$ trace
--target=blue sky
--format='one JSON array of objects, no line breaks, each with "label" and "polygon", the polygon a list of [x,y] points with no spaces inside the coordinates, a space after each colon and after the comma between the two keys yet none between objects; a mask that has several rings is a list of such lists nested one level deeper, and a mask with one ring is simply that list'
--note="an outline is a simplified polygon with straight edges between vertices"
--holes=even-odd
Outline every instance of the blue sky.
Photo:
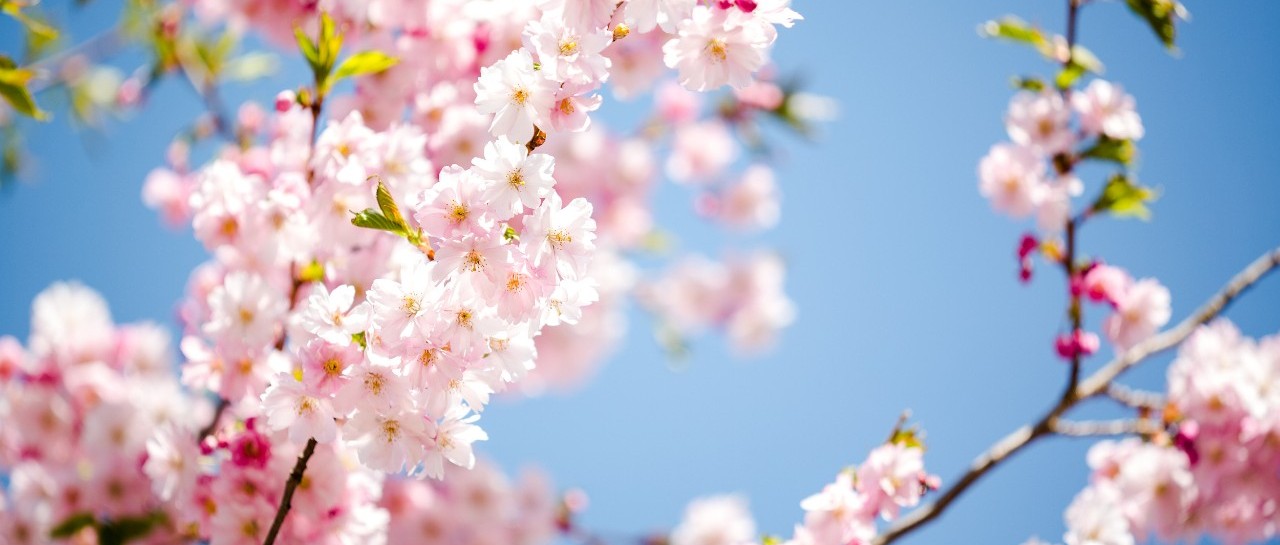
[{"label": "blue sky", "polygon": [[[728,491],[747,495],[763,531],[785,534],[802,515],[797,503],[884,439],[900,411],[909,408],[928,434],[927,465],[947,483],[992,442],[1046,409],[1061,389],[1067,369],[1052,355],[1051,340],[1064,324],[1062,279],[1044,266],[1031,286],[1018,285],[1013,250],[1027,226],[994,214],[976,191],[975,164],[992,144],[1005,138],[1001,122],[1014,74],[1049,74],[1049,66],[1026,48],[981,39],[975,30],[980,22],[1012,12],[1051,29],[1062,29],[1065,1],[970,0],[962,2],[797,2],[807,20],[781,35],[774,56],[784,73],[801,73],[812,90],[839,99],[843,115],[825,128],[817,146],[790,144],[778,172],[784,196],[782,225],[759,238],[726,237],[731,247],[776,246],[790,265],[788,288],[799,307],[799,320],[771,355],[746,362],[731,359],[719,338],[700,340],[683,370],[674,371],[651,336],[647,319],[633,311],[629,337],[590,385],[577,393],[496,405],[483,418],[492,439],[481,448],[507,467],[536,463],[549,469],[559,484],[584,487],[592,498],[587,524],[611,534],[635,533],[676,524],[688,499]],[[1162,192],[1150,223],[1102,219],[1081,232],[1082,249],[1142,276],[1156,276],[1172,290],[1175,321],[1186,315],[1254,257],[1280,243],[1280,103],[1274,99],[1280,83],[1279,3],[1188,1],[1194,20],[1179,28],[1180,56],[1169,55],[1121,2],[1093,2],[1081,15],[1080,40],[1106,62],[1106,76],[1136,96],[1146,127],[1138,176]],[[0,332],[26,336],[30,298],[53,280],[77,278],[106,294],[117,320],[170,319],[190,269],[205,257],[188,232],[167,231],[138,199],[142,180],[198,104],[179,82],[165,82],[144,113],[112,124],[106,134],[76,133],[63,119],[47,125],[24,125],[24,135],[39,161],[33,181],[0,194]],[[961,543],[1018,544],[1031,535],[1060,539],[1062,511],[1087,478],[1083,457],[1089,440],[1050,439],[1029,449],[978,485],[935,524],[902,542],[917,545]],[[683,249],[714,253],[726,236],[692,218],[686,193],[669,187],[658,194],[662,225],[680,234]],[[1246,333],[1258,336],[1280,331],[1280,279],[1263,283],[1227,313]],[[295,62],[268,83],[226,88],[227,101],[270,100],[276,90],[302,82],[302,71]],[[1132,385],[1160,388],[1167,356],[1124,377]],[[97,1],[73,20],[82,38],[115,8]],[[12,26],[0,26],[0,50],[14,50]],[[1102,174],[1085,181],[1094,192]]]}]

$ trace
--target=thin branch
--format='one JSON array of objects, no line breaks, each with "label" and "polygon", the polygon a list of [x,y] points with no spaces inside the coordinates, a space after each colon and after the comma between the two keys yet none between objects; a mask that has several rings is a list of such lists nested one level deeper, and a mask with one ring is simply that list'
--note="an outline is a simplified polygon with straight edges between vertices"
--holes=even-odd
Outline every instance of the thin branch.
[{"label": "thin branch", "polygon": [[1118,383],[1112,383],[1106,388],[1105,395],[1116,402],[1131,408],[1150,411],[1159,411],[1165,406],[1165,397],[1157,393],[1133,389]]},{"label": "thin branch", "polygon": [[1065,396],[1049,411],[1033,424],[1024,426],[1002,439],[975,460],[967,471],[932,503],[907,514],[873,540],[872,545],[886,545],[930,522],[944,512],[950,504],[973,484],[998,464],[1041,437],[1052,433],[1059,418],[1069,409],[1083,400],[1101,393],[1124,371],[1147,358],[1177,345],[1193,332],[1195,328],[1219,315],[1228,305],[1267,274],[1280,266],[1280,246],[1260,257],[1235,276],[1216,294],[1196,312],[1171,329],[1140,343],[1114,359],[1081,383],[1071,395]]},{"label": "thin branch", "polygon": [[1203,305],[1192,315],[1173,328],[1140,343],[1109,363],[1082,383],[1078,393],[1082,398],[1102,394],[1118,376],[1144,359],[1165,351],[1179,344],[1199,326],[1208,322],[1218,315],[1232,302],[1280,264],[1280,246],[1261,256],[1230,280],[1224,288]]},{"label": "thin branch", "polygon": [[214,414],[208,424],[200,430],[197,439],[197,443],[202,442],[205,438],[210,436],[217,428],[220,421],[221,417],[230,404],[226,398],[219,397]]},{"label": "thin branch", "polygon": [[1158,430],[1157,426],[1149,421],[1141,419],[1129,419],[1098,421],[1069,421],[1060,419],[1052,423],[1051,429],[1054,434],[1076,437],[1098,437],[1151,434]]},{"label": "thin branch", "polygon": [[307,442],[292,471],[287,482],[279,507],[276,513],[271,527],[262,545],[272,545],[275,540],[292,505],[291,501],[295,491],[302,481],[306,466],[314,452],[318,442],[312,437]]}]

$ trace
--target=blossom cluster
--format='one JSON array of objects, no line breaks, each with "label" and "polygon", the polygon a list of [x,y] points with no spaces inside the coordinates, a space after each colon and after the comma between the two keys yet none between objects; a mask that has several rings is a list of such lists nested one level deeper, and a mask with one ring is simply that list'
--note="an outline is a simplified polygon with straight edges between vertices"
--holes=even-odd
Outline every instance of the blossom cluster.
[{"label": "blossom cluster", "polygon": [[[824,487],[822,491],[803,500],[800,505],[806,512],[804,522],[795,526],[793,536],[787,540],[771,539],[764,541],[792,545],[866,545],[875,537],[878,519],[889,521],[896,519],[902,508],[916,507],[923,495],[939,486],[939,479],[925,471],[923,463],[923,448],[912,432],[895,433],[895,439],[873,449],[862,464],[839,473],[834,481]],[[744,545],[760,542],[756,527],[743,499],[735,496],[716,496],[695,500],[687,507],[684,519],[670,534],[670,545],[714,545],[721,544]]]},{"label": "blossom cluster", "polygon": [[1076,150],[1081,145],[1137,141],[1145,134],[1141,120],[1135,109],[1136,101],[1118,85],[1096,78],[1084,89],[1065,94],[1055,89],[1019,91],[1010,102],[1004,125],[1011,141],[994,145],[978,165],[979,192],[989,200],[994,209],[1017,219],[1035,216],[1039,230],[1047,235],[1060,235],[1071,214],[1072,198],[1083,194],[1084,183],[1072,173],[1072,165],[1093,148]]},{"label": "blossom cluster", "polygon": [[[150,461],[148,442],[156,429],[190,434],[208,418],[210,406],[183,392],[172,376],[173,356],[169,333],[155,323],[115,324],[102,296],[79,284],[58,282],[39,294],[32,304],[30,337],[25,344],[10,336],[0,337],[0,469],[8,483],[0,497],[0,543],[47,543],[52,530],[66,520],[85,513],[104,520],[145,522],[173,512],[142,467]],[[161,542],[173,534],[158,528],[154,536]],[[195,440],[188,440],[186,448],[195,449]]]},{"label": "blossom cluster", "polygon": [[1221,319],[1200,328],[1184,343],[1168,372],[1168,407],[1162,417],[1170,429],[1148,437],[1100,442],[1089,450],[1088,461],[1092,474],[1089,486],[1078,495],[1065,514],[1068,530],[1063,540],[1069,545],[1130,545],[1152,539],[1193,542],[1205,536],[1228,543],[1263,542],[1280,534],[1280,473],[1280,398],[1273,387],[1280,379],[1280,334],[1255,341],[1243,336],[1231,322]]},{"label": "blossom cluster", "polygon": [[773,254],[759,253],[741,257],[732,257],[724,263],[697,256],[682,259],[661,276],[644,284],[640,292],[641,302],[662,318],[671,330],[687,334],[695,334],[710,327],[723,327],[734,347],[741,350],[760,349],[774,341],[779,330],[791,323],[795,315],[794,305],[783,292],[784,268],[779,257]]},{"label": "blossom cluster", "polygon": [[[272,33],[297,25],[334,57],[339,44],[382,51],[399,60],[392,68],[359,73],[351,93],[337,92],[318,70],[314,87],[279,93],[270,109],[246,103],[216,131],[235,137],[201,167],[191,163],[194,141],[180,138],[145,183],[142,199],[174,226],[188,225],[212,258],[193,272],[179,309],[182,385],[217,401],[190,401],[173,382],[162,329],[113,334],[99,297],[77,293],[37,308],[71,306],[76,312],[54,319],[36,311],[29,350],[4,343],[8,387],[17,391],[2,409],[25,426],[51,426],[44,435],[20,426],[4,429],[5,467],[33,459],[47,462],[42,471],[84,480],[78,451],[57,441],[126,441],[115,471],[139,497],[77,520],[79,505],[49,491],[44,501],[5,501],[5,509],[22,509],[34,537],[79,520],[82,532],[148,515],[150,539],[259,544],[284,512],[280,542],[366,543],[440,537],[447,540],[540,543],[553,533],[546,484],[535,478],[513,488],[492,470],[467,473],[477,463],[472,444],[488,437],[476,422],[494,394],[513,388],[531,392],[576,383],[600,360],[623,331],[621,301],[639,284],[650,294],[701,288],[640,282],[624,254],[650,245],[656,231],[650,201],[665,135],[671,135],[667,175],[698,188],[696,211],[734,230],[768,229],[778,221],[778,193],[769,167],[753,163],[734,176],[740,134],[757,114],[778,113],[792,97],[762,73],[778,31],[799,19],[786,0],[755,2],[545,0],[538,2],[395,1],[360,4],[196,1],[189,6],[206,23],[258,28],[283,44],[292,38]],[[764,346],[792,317],[780,261],[764,253],[712,267],[718,303],[681,327],[727,329],[736,345]],[[91,409],[149,385],[121,386],[97,365],[133,377],[126,347],[176,396],[207,409],[170,414],[125,433],[119,421],[143,418],[138,407],[96,417]],[[654,84],[670,68],[682,86],[666,85],[647,130],[628,137],[591,122],[607,83],[617,97],[634,97]],[[732,85],[731,108],[706,116],[694,94]],[[61,373],[26,368],[47,361],[81,365],[60,391]],[[384,475],[405,472],[447,481],[384,485]],[[26,413],[48,406],[52,417]],[[136,396],[158,404],[168,396]],[[665,302],[662,312],[687,312]],[[331,20],[345,37],[333,39]]]},{"label": "blossom cluster", "polygon": [[[153,323],[115,325],[101,296],[78,284],[58,283],[41,293],[33,302],[31,335],[25,346],[14,337],[0,337],[0,419],[0,465],[9,483],[0,497],[0,542],[20,544],[49,542],[50,536],[94,540],[94,530],[144,529],[146,543],[172,543],[206,539],[215,544],[259,545],[270,527],[295,459],[303,448],[289,440],[289,432],[268,430],[257,416],[215,431],[203,442],[199,438],[213,411],[208,402],[183,392],[172,371],[174,356],[167,330]],[[386,480],[383,473],[365,468],[360,451],[336,442],[316,447],[280,535],[285,543],[418,543],[435,519],[443,542],[474,542],[470,536],[483,532],[502,532],[501,542],[538,545],[553,539],[561,513],[550,482],[538,472],[528,472],[513,486],[490,462],[478,461],[473,472],[450,466],[448,482]]]},{"label": "blossom cluster", "polygon": [[[1146,278],[1135,281],[1126,271],[1117,267],[1096,262],[1091,264],[1073,280],[1070,289],[1076,296],[1108,307],[1113,311],[1102,324],[1102,330],[1117,351],[1123,351],[1153,335],[1171,319],[1171,298],[1169,290],[1154,278]],[[1075,354],[1087,355],[1097,350],[1099,343],[1097,335],[1091,332],[1081,331],[1072,336],[1066,334],[1060,336],[1056,344],[1059,355],[1069,359]]]}]

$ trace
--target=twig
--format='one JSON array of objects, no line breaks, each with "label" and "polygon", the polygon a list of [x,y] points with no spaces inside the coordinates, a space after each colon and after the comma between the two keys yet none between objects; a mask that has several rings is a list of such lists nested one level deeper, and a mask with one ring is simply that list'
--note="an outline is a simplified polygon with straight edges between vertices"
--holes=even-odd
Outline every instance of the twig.
[{"label": "twig", "polygon": [[1217,316],[1234,300],[1268,273],[1280,266],[1280,246],[1260,257],[1235,276],[1216,294],[1198,310],[1173,328],[1136,345],[1114,359],[1081,383],[1070,396],[1065,396],[1049,411],[1033,424],[1024,426],[1002,439],[975,460],[967,471],[933,502],[904,516],[872,541],[872,545],[886,545],[930,522],[944,512],[951,503],[975,482],[1001,462],[1041,437],[1052,433],[1059,417],[1080,401],[1104,392],[1114,379],[1126,370],[1147,358],[1176,346],[1192,333],[1196,328]]},{"label": "twig", "polygon": [[1149,421],[1141,419],[1130,419],[1099,421],[1069,421],[1060,419],[1052,423],[1051,430],[1054,434],[1076,437],[1098,437],[1143,434],[1148,434],[1158,431],[1158,427]]},{"label": "twig", "polygon": [[295,491],[302,481],[306,466],[310,458],[314,453],[317,443],[316,439],[312,438],[307,442],[292,471],[286,484],[282,498],[271,527],[262,545],[269,545],[273,544],[291,507],[291,501]]},{"label": "twig", "polygon": [[1157,411],[1163,408],[1165,404],[1164,397],[1157,393],[1133,389],[1117,383],[1111,383],[1106,390],[1104,395],[1121,404],[1136,409],[1152,411]]},{"label": "twig", "polygon": [[230,404],[226,398],[219,397],[215,410],[210,422],[198,432],[197,442],[203,442],[204,439],[212,434],[217,428],[221,417]]}]

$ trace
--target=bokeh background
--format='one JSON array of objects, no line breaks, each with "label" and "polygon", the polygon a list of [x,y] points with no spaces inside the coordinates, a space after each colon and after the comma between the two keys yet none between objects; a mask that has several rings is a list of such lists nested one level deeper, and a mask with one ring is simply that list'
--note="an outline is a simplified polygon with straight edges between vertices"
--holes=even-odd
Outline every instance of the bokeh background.
[{"label": "bokeh background", "polygon": [[[839,2],[794,0],[806,20],[782,34],[774,54],[782,74],[801,75],[810,90],[837,98],[842,115],[824,127],[816,146],[783,136],[779,179],[784,194],[782,226],[762,237],[728,237],[730,247],[774,246],[789,263],[788,290],[799,306],[799,319],[773,352],[749,361],[736,360],[717,337],[699,339],[688,359],[674,365],[653,338],[651,321],[633,308],[627,340],[585,388],[571,393],[495,404],[483,417],[492,438],[480,450],[509,469],[534,463],[548,469],[559,485],[583,487],[592,498],[585,524],[610,536],[638,535],[676,525],[688,500],[711,492],[747,495],[762,532],[786,535],[803,514],[797,504],[885,438],[903,408],[927,431],[927,466],[949,483],[987,445],[1042,412],[1061,391],[1067,368],[1053,356],[1052,339],[1065,326],[1063,281],[1058,271],[1041,266],[1029,287],[1016,282],[1015,244],[1028,227],[994,214],[976,191],[975,165],[991,144],[1004,139],[1002,120],[1013,74],[1052,74],[1052,68],[1027,48],[981,39],[977,24],[1010,12],[1059,32],[1065,22],[1065,1],[1009,0]],[[1170,55],[1121,2],[1093,2],[1082,13],[1079,39],[1106,62],[1107,76],[1135,95],[1148,133],[1141,145],[1140,179],[1162,191],[1151,223],[1105,219],[1087,224],[1081,236],[1084,252],[1160,280],[1172,290],[1175,321],[1192,311],[1243,265],[1280,242],[1280,37],[1280,3],[1187,0],[1194,21],[1179,28],[1180,54]],[[37,160],[28,182],[9,186],[0,197],[0,333],[26,337],[30,299],[55,279],[77,279],[105,294],[117,321],[153,319],[170,324],[189,272],[205,255],[189,233],[168,230],[139,202],[142,179],[163,160],[166,145],[201,106],[179,80],[164,81],[141,114],[109,123],[105,134],[76,130],[65,120],[24,126],[23,135]],[[1017,544],[1033,535],[1059,541],[1064,528],[1061,513],[1088,477],[1083,456],[1091,440],[1050,439],[1032,447],[976,486],[939,521],[902,542],[914,544]],[[660,224],[680,237],[677,251],[717,252],[726,236],[693,215],[690,192],[668,184],[657,196]],[[1280,280],[1271,278],[1226,313],[1248,335],[1280,332]],[[286,51],[284,69],[266,81],[222,89],[229,105],[251,98],[268,104],[276,91],[305,81],[304,68]],[[113,21],[119,6],[100,0],[67,16],[74,34],[83,39]],[[1168,355],[1124,377],[1127,383],[1160,390]],[[641,106],[607,102],[605,118],[625,123],[637,116],[620,111]],[[0,50],[15,51],[19,38],[12,25],[0,27]],[[1081,414],[1091,417],[1113,413],[1100,402]],[[1102,175],[1091,171],[1087,187],[1095,192]],[[1105,354],[1087,361],[1088,371],[1103,363]],[[123,56],[123,67],[142,61]]]}]

